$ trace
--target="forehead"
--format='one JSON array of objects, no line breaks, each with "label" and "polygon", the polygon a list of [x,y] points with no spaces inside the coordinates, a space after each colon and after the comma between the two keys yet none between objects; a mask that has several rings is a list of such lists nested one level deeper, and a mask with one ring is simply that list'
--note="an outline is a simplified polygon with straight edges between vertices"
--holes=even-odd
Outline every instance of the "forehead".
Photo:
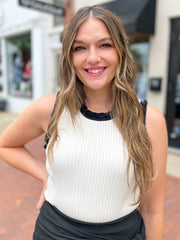
[{"label": "forehead", "polygon": [[94,18],[91,17],[85,21],[80,27],[76,35],[75,39],[84,38],[86,39],[87,38],[101,37],[110,37],[110,34],[106,26],[101,20]]}]

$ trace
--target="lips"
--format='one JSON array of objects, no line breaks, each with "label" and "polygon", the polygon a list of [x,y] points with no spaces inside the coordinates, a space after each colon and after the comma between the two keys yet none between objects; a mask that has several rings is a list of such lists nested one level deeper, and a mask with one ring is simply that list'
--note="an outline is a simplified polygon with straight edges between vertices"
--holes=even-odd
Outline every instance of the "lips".
[{"label": "lips", "polygon": [[102,74],[103,76],[103,74],[107,68],[108,67],[102,66],[95,66],[97,67],[93,67],[85,68],[84,70],[86,74],[90,77],[97,78],[95,77],[100,77]]},{"label": "lips", "polygon": [[95,67],[93,67],[85,68],[84,70],[89,73],[96,74],[101,72],[105,70],[107,67],[99,66]]}]

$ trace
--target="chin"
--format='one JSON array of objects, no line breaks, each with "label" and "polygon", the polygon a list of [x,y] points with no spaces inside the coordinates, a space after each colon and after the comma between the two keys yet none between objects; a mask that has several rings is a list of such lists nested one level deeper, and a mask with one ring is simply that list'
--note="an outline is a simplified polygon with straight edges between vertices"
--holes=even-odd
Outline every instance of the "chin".
[{"label": "chin", "polygon": [[94,86],[89,86],[85,87],[88,89],[95,90],[100,90],[104,89],[104,86],[101,86],[97,85],[99,86],[96,85]]}]

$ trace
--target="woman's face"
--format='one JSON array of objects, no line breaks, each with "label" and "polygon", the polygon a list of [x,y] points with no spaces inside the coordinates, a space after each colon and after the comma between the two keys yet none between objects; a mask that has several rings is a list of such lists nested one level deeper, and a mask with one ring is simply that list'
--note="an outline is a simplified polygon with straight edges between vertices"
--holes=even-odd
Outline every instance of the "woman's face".
[{"label": "woman's face", "polygon": [[116,68],[119,58],[118,54],[107,28],[103,22],[97,19],[93,18],[89,18],[87,21],[82,24],[78,31],[74,42],[72,47],[73,55],[73,62],[75,69],[77,75],[80,81],[83,83],[85,91],[92,90],[101,90],[105,89],[110,90],[111,88],[113,78],[114,79]]}]

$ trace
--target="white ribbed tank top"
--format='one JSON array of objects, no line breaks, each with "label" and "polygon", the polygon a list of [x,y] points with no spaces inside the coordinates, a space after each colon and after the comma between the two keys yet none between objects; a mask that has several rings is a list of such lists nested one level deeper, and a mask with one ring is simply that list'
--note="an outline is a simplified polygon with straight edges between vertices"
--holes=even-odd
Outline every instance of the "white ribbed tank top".
[{"label": "white ribbed tank top", "polygon": [[47,170],[49,174],[47,186],[45,193],[45,199],[65,214],[78,220],[89,222],[106,222],[114,220],[124,216],[136,209],[137,205],[132,205],[137,199],[138,192],[134,196],[133,189],[135,180],[134,176],[133,165],[130,165],[129,178],[129,186],[127,182],[127,170],[128,154],[127,149],[122,137],[113,120],[101,121],[92,120],[87,118],[80,112],[77,116],[75,126],[73,126],[69,111],[65,109],[59,121],[58,128],[59,140],[54,146],[54,161],[51,167],[47,159],[46,164]]}]

